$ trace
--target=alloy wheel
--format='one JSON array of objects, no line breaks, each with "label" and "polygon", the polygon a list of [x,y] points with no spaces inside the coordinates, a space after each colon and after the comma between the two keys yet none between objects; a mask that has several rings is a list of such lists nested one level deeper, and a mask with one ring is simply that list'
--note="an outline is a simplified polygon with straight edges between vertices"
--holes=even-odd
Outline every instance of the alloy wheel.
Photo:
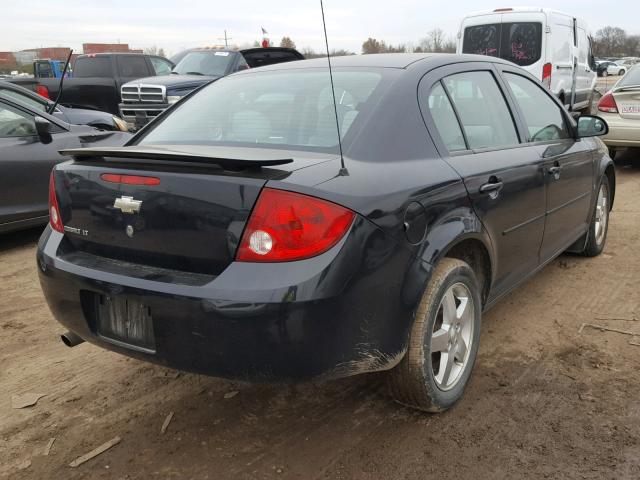
[{"label": "alloy wheel", "polygon": [[595,239],[597,246],[601,245],[604,240],[609,215],[608,200],[608,189],[607,185],[603,183],[600,187],[596,203],[595,222]]},{"label": "alloy wheel", "polygon": [[462,376],[468,362],[473,340],[475,307],[473,297],[467,286],[462,283],[456,283],[448,288],[440,303],[433,329],[430,346],[432,369],[435,382],[439,389],[444,391],[449,390],[456,385]]}]

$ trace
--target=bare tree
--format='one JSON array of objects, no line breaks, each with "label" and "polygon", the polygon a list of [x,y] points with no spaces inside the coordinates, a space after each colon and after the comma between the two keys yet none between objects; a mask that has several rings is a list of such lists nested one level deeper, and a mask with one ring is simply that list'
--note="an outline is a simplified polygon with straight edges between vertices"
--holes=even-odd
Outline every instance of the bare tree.
[{"label": "bare tree", "polygon": [[429,41],[431,46],[431,51],[438,53],[443,51],[444,39],[444,32],[439,28],[431,30],[428,34]]},{"label": "bare tree", "polygon": [[[326,51],[317,52],[310,47],[303,47],[300,51],[304,56],[307,59],[326,57]],[[355,53],[345,49],[335,49],[330,51],[330,56],[333,57],[344,56],[355,55]]]},{"label": "bare tree", "polygon": [[290,37],[286,36],[285,36],[281,39],[280,46],[280,47],[296,49],[296,46],[294,42]]},{"label": "bare tree", "polygon": [[413,49],[414,52],[419,53],[425,52],[444,53],[454,53],[456,50],[456,43],[454,38],[445,36],[444,32],[441,29],[437,28],[428,32],[427,36],[423,38],[419,41],[418,46]]},{"label": "bare tree", "polygon": [[606,26],[596,32],[596,35],[594,48],[596,56],[616,56],[625,54],[623,53],[627,36],[625,31],[618,27]]},{"label": "bare tree", "polygon": [[369,37],[362,45],[362,54],[368,54],[385,53],[387,49],[386,43],[383,41],[379,41],[376,39]]}]

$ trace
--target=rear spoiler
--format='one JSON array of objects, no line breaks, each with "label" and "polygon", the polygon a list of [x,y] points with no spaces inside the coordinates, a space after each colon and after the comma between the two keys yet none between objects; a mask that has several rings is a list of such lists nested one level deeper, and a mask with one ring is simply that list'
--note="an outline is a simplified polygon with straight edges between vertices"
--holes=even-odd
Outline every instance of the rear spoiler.
[{"label": "rear spoiler", "polygon": [[79,161],[101,159],[108,161],[108,159],[130,159],[149,160],[161,162],[184,162],[200,164],[214,164],[224,168],[250,168],[281,165],[292,163],[294,159],[273,159],[223,158],[191,152],[179,151],[151,148],[141,148],[123,147],[117,148],[104,147],[100,148],[83,148],[59,150],[60,155],[69,156]]}]

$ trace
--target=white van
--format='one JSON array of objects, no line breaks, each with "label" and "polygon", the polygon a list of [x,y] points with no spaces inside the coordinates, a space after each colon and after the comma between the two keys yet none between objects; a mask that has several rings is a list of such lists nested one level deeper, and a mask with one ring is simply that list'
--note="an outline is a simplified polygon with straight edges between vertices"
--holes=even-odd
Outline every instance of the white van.
[{"label": "white van", "polygon": [[463,20],[458,34],[457,53],[479,54],[499,57],[517,64],[538,78],[571,110],[590,110],[593,93],[597,80],[596,68],[591,47],[591,40],[587,25],[582,19],[549,9],[520,7],[516,8],[502,8],[494,10],[469,14]]}]

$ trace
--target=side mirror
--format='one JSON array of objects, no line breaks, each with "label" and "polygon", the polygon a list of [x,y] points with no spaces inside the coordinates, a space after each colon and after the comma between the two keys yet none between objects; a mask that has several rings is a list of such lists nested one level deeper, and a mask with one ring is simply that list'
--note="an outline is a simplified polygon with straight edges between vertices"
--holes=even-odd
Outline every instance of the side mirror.
[{"label": "side mirror", "polygon": [[579,138],[607,135],[606,134],[610,131],[605,120],[597,116],[583,115],[577,120],[578,124],[577,130]]},{"label": "side mirror", "polygon": [[40,140],[44,144],[51,143],[52,139],[51,130],[51,123],[44,118],[36,115],[34,119],[36,132]]},{"label": "side mirror", "polygon": [[240,71],[248,70],[250,67],[246,64],[241,64],[236,67],[236,70],[237,72]]}]

